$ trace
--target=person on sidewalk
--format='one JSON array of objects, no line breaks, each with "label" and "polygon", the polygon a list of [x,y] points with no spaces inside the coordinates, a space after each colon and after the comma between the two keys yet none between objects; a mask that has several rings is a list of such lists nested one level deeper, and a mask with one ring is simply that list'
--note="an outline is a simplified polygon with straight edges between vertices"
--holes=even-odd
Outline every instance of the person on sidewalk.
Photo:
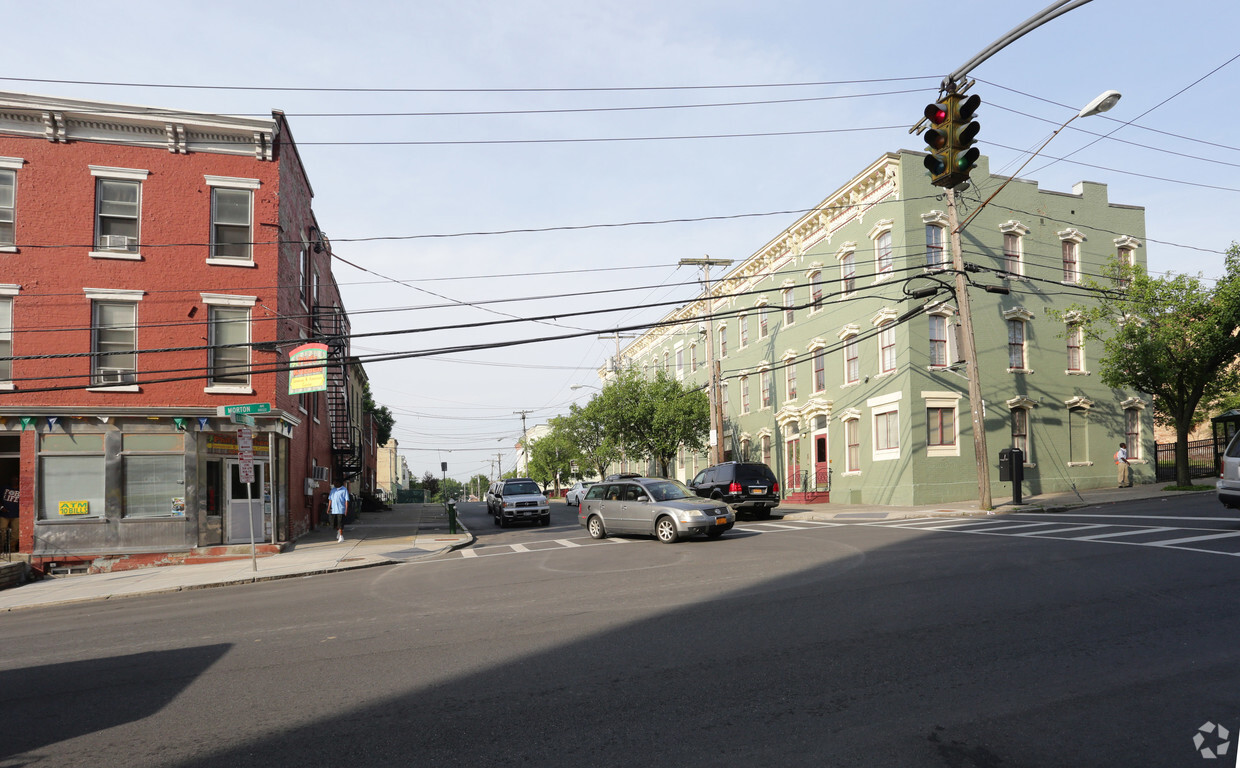
[{"label": "person on sidewalk", "polygon": [[20,495],[18,478],[15,474],[9,483],[0,490],[0,549],[9,552],[18,551],[19,523],[19,501]]},{"label": "person on sidewalk", "polygon": [[1115,455],[1115,461],[1117,466],[1118,480],[1118,488],[1132,487],[1132,481],[1126,443],[1121,442],[1119,449]]},{"label": "person on sidewalk", "polygon": [[343,533],[345,518],[348,509],[349,493],[341,479],[337,478],[329,495],[329,511],[336,529],[338,542],[344,542]]}]

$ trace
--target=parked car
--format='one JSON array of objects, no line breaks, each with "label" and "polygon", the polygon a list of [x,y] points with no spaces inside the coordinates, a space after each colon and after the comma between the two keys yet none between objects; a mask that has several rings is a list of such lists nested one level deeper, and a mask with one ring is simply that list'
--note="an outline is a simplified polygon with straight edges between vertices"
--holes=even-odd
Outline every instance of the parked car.
[{"label": "parked car", "polygon": [[496,483],[491,508],[496,526],[505,527],[516,522],[538,522],[544,526],[549,526],[551,521],[549,501],[534,480],[527,478],[513,478]]},{"label": "parked car", "polygon": [[565,503],[570,506],[575,506],[579,507],[582,501],[589,488],[596,484],[593,482],[586,482],[578,481],[573,486],[565,495]]},{"label": "parked car", "polygon": [[579,507],[579,523],[586,528],[592,538],[599,539],[618,533],[654,535],[660,542],[673,543],[686,536],[703,534],[710,538],[719,538],[735,525],[735,513],[725,504],[699,498],[679,481],[638,476],[600,482],[590,487]]},{"label": "parked car", "polygon": [[491,483],[484,495],[488,514],[495,515],[495,500],[498,495],[499,490],[502,486],[503,481],[498,481]]},{"label": "parked car", "polygon": [[1221,458],[1220,477],[1216,483],[1216,487],[1219,501],[1226,507],[1240,509],[1240,432],[1231,439]]},{"label": "parked car", "polygon": [[711,466],[699,472],[688,485],[697,496],[725,502],[738,512],[748,512],[764,518],[769,517],[772,509],[780,505],[779,484],[772,470],[765,464],[753,462],[727,462]]}]

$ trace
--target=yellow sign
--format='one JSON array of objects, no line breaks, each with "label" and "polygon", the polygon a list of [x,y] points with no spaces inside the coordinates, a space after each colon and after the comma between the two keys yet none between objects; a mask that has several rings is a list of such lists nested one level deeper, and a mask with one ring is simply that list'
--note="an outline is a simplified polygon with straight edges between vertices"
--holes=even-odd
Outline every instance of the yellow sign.
[{"label": "yellow sign", "polygon": [[328,355],[328,348],[326,344],[318,343],[306,343],[290,351],[289,356],[289,395],[296,395],[327,390],[326,363]]},{"label": "yellow sign", "polygon": [[85,515],[89,514],[89,500],[80,500],[78,501],[62,501],[58,503],[59,515]]}]

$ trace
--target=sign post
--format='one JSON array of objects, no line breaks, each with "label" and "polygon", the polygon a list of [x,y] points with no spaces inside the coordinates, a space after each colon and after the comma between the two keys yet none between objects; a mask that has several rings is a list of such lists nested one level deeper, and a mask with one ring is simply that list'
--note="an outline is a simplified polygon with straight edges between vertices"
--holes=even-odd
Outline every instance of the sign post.
[{"label": "sign post", "polygon": [[243,427],[237,430],[237,445],[239,465],[239,480],[247,486],[247,515],[250,528],[252,571],[257,571],[256,558],[256,542],[253,515],[253,484],[255,480],[255,475],[253,457],[253,432],[247,427]]}]

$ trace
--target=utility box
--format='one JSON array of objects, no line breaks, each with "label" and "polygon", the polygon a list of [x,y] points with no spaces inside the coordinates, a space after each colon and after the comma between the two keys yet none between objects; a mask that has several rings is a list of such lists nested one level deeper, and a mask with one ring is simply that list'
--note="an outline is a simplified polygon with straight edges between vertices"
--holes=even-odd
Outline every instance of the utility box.
[{"label": "utility box", "polygon": [[1019,485],[1023,480],[1023,471],[1024,457],[1022,449],[1012,448],[999,451],[999,481],[1004,482],[1012,482]]}]

